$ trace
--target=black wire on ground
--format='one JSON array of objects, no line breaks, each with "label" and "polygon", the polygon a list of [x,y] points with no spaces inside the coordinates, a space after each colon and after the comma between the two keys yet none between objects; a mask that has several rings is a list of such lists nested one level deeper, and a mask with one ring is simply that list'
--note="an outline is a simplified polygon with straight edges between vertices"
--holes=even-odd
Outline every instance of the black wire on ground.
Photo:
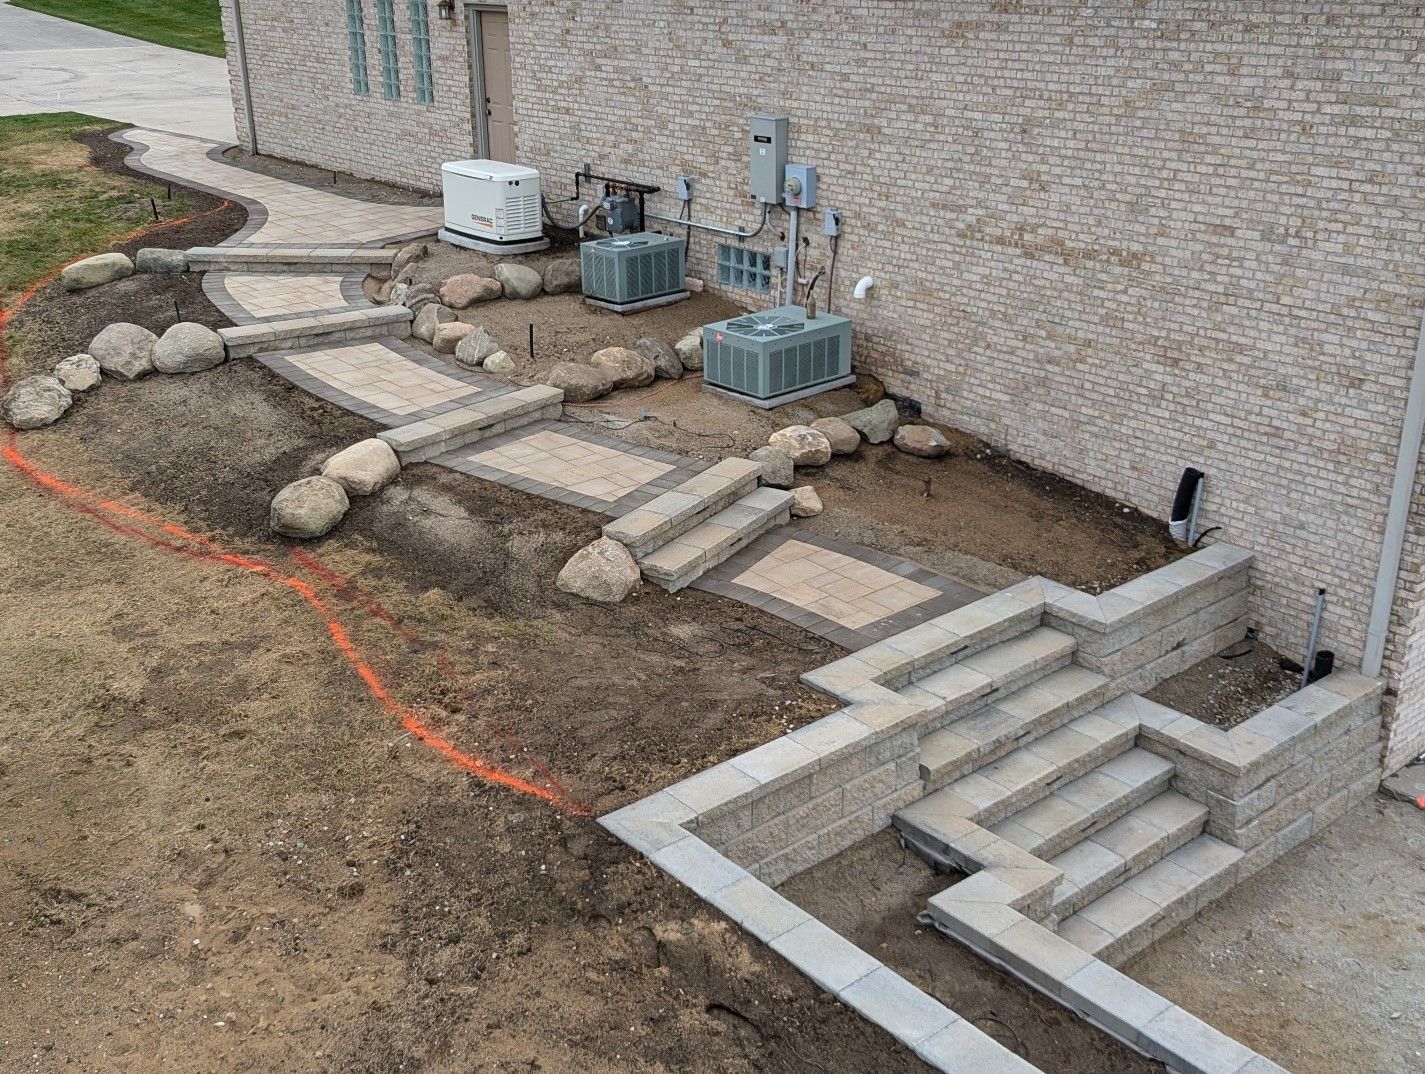
[{"label": "black wire on ground", "polygon": [[1196,548],[1204,538],[1210,534],[1221,530],[1223,526],[1215,526],[1201,532],[1195,539],[1189,547]]}]

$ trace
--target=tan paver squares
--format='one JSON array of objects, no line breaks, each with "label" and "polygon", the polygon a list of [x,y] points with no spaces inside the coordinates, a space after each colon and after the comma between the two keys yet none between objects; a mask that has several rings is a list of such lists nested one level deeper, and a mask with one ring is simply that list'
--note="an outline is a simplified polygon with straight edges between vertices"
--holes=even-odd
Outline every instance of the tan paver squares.
[{"label": "tan paver squares", "polygon": [[468,459],[481,465],[610,503],[614,502],[675,468],[671,465],[578,439],[550,430],[542,430],[472,454]]},{"label": "tan paver squares", "polygon": [[346,308],[348,304],[341,291],[342,275],[266,275],[239,273],[225,273],[223,284],[229,295],[254,317],[263,318]]},{"label": "tan paver squares", "polygon": [[475,394],[479,389],[434,370],[429,370],[377,341],[295,355],[290,360],[299,370],[318,378],[347,394],[392,413],[404,416]]}]

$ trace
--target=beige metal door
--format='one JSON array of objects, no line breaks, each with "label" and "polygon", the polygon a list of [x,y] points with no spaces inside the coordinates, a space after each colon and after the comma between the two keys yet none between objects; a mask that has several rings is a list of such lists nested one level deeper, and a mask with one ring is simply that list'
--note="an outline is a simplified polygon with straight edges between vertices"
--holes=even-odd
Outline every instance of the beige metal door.
[{"label": "beige metal door", "polygon": [[515,162],[513,127],[513,100],[508,15],[504,9],[476,7],[467,10],[470,33],[470,49],[476,144],[482,157],[511,163]]}]

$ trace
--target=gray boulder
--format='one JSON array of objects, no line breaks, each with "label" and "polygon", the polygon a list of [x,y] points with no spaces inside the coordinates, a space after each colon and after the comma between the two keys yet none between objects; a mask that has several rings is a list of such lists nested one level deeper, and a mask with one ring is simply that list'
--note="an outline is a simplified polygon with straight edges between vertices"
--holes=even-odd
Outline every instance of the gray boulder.
[{"label": "gray boulder", "polygon": [[602,367],[580,363],[561,362],[555,364],[545,376],[544,384],[563,390],[565,403],[587,402],[607,395],[614,388],[614,377],[610,371]]},{"label": "gray boulder", "polygon": [[62,359],[54,368],[53,376],[61,382],[65,388],[71,392],[84,392],[98,386],[101,381],[101,368],[91,355],[82,353]]},{"label": "gray boulder", "polygon": [[703,370],[702,328],[698,328],[691,331],[674,345],[674,349],[685,369],[695,371]]},{"label": "gray boulder", "polygon": [[461,341],[475,331],[475,327],[458,321],[439,324],[436,328],[431,342],[435,352],[443,354],[453,354]]},{"label": "gray boulder", "polygon": [[861,436],[858,430],[841,418],[835,417],[828,417],[811,421],[810,427],[822,433],[828,440],[834,455],[845,455],[855,453],[861,442]]},{"label": "gray boulder", "polygon": [[143,327],[128,322],[120,322],[104,328],[89,345],[88,352],[98,363],[103,371],[124,380],[135,380],[154,371],[154,350],[159,338]]},{"label": "gray boulder", "polygon": [[528,266],[510,263],[501,263],[494,268],[495,278],[501,283],[505,297],[516,299],[532,299],[541,293],[543,281],[539,273]]},{"label": "gray boulder", "polygon": [[65,413],[72,403],[72,395],[57,378],[50,376],[28,376],[17,381],[0,401],[0,416],[16,429],[32,429],[51,425]]},{"label": "gray boulder", "polygon": [[790,512],[793,517],[804,518],[813,517],[822,513],[824,508],[819,496],[814,487],[809,485],[797,487],[791,490],[793,498],[790,508]]},{"label": "gray boulder", "polygon": [[406,307],[417,313],[426,306],[437,302],[434,288],[429,283],[419,282],[406,284],[404,295],[401,301]]},{"label": "gray boulder", "polygon": [[391,266],[391,276],[398,277],[405,270],[415,262],[428,255],[428,245],[422,241],[416,241],[401,247],[395,256]]},{"label": "gray boulder", "polygon": [[949,441],[937,430],[925,425],[900,426],[894,435],[894,446],[906,453],[925,458],[936,458],[945,455],[950,449]]},{"label": "gray boulder", "polygon": [[311,538],[318,537],[328,532],[341,521],[349,507],[349,500],[345,489],[336,481],[324,476],[313,476],[289,483],[275,496],[270,507],[269,526],[274,533],[297,538]]},{"label": "gray boulder", "polygon": [[506,352],[502,350],[496,352],[485,359],[483,363],[483,369],[487,372],[497,375],[512,375],[517,371],[518,365],[514,358]]},{"label": "gray boulder", "polygon": [[582,289],[581,266],[578,258],[553,260],[545,267],[543,275],[543,289],[550,295],[578,292]]},{"label": "gray boulder", "polygon": [[61,285],[68,291],[79,291],[99,286],[131,275],[134,270],[134,264],[127,255],[115,252],[92,256],[65,267],[60,274]]},{"label": "gray boulder", "polygon": [[166,274],[178,274],[188,271],[186,251],[163,248],[145,248],[138,251],[135,257],[135,267],[140,272]]},{"label": "gray boulder", "polygon": [[216,332],[204,325],[192,322],[181,322],[168,328],[155,345],[153,355],[153,366],[163,373],[194,373],[214,368],[226,359],[226,350],[222,339]]},{"label": "gray boulder", "polygon": [[750,459],[759,463],[762,469],[761,483],[775,488],[790,489],[794,481],[794,464],[791,456],[780,447],[766,446],[755,450],[748,455]]},{"label": "gray boulder", "polygon": [[632,349],[652,360],[655,367],[655,375],[660,378],[671,379],[680,379],[684,373],[683,364],[676,351],[669,345],[659,340],[645,338],[637,341]]},{"label": "gray boulder", "polygon": [[655,377],[655,365],[652,359],[637,351],[619,347],[610,347],[599,350],[589,358],[589,365],[607,370],[612,377],[614,388],[640,387],[651,383]]},{"label": "gray boulder", "polygon": [[475,304],[489,301],[503,297],[503,288],[499,280],[471,273],[466,273],[451,277],[442,284],[439,290],[440,302],[453,309],[463,309]]},{"label": "gray boulder", "polygon": [[869,443],[876,444],[883,443],[891,439],[899,425],[899,416],[894,402],[889,399],[883,399],[875,405],[843,415],[843,420],[857,430]]},{"label": "gray boulder", "polygon": [[804,466],[824,466],[832,457],[832,449],[828,438],[819,431],[804,425],[794,425],[773,433],[769,439],[769,445],[783,449],[792,459],[795,465]]},{"label": "gray boulder", "polygon": [[558,589],[599,603],[616,604],[631,594],[640,584],[640,568],[624,545],[609,538],[600,538],[574,554],[557,576],[556,583]]},{"label": "gray boulder", "polygon": [[455,347],[454,356],[457,363],[469,369],[481,368],[485,359],[503,349],[484,327],[476,327],[459,341]]},{"label": "gray boulder", "polygon": [[374,437],[359,442],[336,453],[322,465],[321,476],[336,482],[350,495],[367,496],[382,489],[399,475],[400,463],[395,451],[384,441]]},{"label": "gray boulder", "polygon": [[415,315],[412,322],[411,333],[417,338],[430,344],[433,340],[436,329],[439,325],[455,321],[456,319],[454,312],[442,304],[433,302],[422,307]]}]

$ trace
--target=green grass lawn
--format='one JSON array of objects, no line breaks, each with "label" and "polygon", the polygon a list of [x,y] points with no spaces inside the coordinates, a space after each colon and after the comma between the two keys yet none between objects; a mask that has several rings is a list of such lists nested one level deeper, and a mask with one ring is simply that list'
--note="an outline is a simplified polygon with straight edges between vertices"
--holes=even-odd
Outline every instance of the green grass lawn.
[{"label": "green grass lawn", "polygon": [[74,258],[103,250],[150,219],[148,198],[158,197],[165,219],[185,214],[191,208],[180,195],[166,203],[164,186],[109,174],[91,165],[86,147],[72,139],[75,134],[114,127],[114,122],[76,113],[53,113],[0,118],[0,239],[0,308],[7,307],[18,293]]},{"label": "green grass lawn", "polygon": [[215,56],[226,55],[218,0],[10,0],[13,5],[158,44]]}]

